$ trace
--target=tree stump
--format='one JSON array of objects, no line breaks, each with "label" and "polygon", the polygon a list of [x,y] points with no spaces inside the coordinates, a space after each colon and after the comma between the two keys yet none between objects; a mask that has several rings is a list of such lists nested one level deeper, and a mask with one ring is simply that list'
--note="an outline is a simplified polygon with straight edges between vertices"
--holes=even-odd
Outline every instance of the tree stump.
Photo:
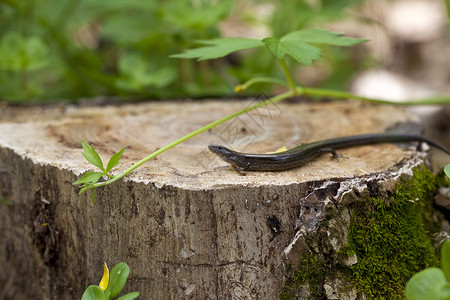
[{"label": "tree stump", "polygon": [[[433,178],[423,167],[426,153],[411,145],[406,149],[393,144],[370,145],[339,150],[345,158],[335,161],[325,154],[303,167],[283,172],[248,172],[243,177],[206,150],[209,144],[225,144],[237,150],[259,153],[274,151],[283,146],[290,148],[309,141],[348,135],[381,132],[398,123],[419,121],[400,108],[370,105],[356,102],[308,103],[291,102],[275,104],[250,112],[197,136],[149,161],[123,180],[96,190],[97,205],[93,205],[88,192],[78,196],[79,188],[71,185],[82,173],[94,169],[82,156],[81,139],[93,145],[104,161],[121,148],[127,145],[118,173],[152,152],[204,125],[253,104],[248,101],[155,102],[113,106],[61,106],[42,108],[4,108],[0,115],[0,195],[12,205],[0,204],[0,263],[4,271],[0,275],[3,299],[79,299],[87,286],[100,282],[103,261],[111,267],[122,260],[129,265],[131,272],[124,291],[139,291],[142,299],[270,299],[285,298],[312,299],[325,296],[329,299],[354,299],[371,296],[363,277],[372,278],[368,269],[373,268],[377,275],[389,273],[389,265],[383,259],[394,260],[392,252],[384,253],[384,241],[409,254],[401,245],[411,246],[408,240],[416,234],[416,256],[403,260],[418,270],[436,262],[426,230],[432,233],[443,229],[427,199],[392,200],[392,195],[400,195],[399,185],[417,177]],[[396,209],[385,224],[376,224],[369,210],[381,208],[386,211],[400,206],[418,219],[411,220]],[[365,242],[378,250],[374,266],[367,263],[371,249],[360,250]],[[370,229],[379,240],[363,241]],[[407,188],[403,188],[409,197],[418,197]],[[381,227],[385,225],[390,230],[389,237]],[[399,269],[400,277],[410,274]]]}]

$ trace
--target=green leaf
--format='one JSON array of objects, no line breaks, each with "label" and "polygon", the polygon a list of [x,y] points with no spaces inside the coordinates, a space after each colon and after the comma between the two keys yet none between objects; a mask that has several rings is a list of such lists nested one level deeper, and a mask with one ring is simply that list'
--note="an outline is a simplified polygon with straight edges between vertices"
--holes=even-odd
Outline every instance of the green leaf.
[{"label": "green leaf", "polygon": [[132,300],[138,297],[141,294],[138,292],[133,292],[129,293],[118,298],[115,300]]},{"label": "green leaf", "polygon": [[2,37],[0,41],[0,69],[11,71],[33,71],[38,70],[44,67],[49,63],[47,55],[49,51],[44,41],[40,38],[35,36],[25,37],[15,32],[9,32]]},{"label": "green leaf", "polygon": [[450,281],[450,239],[447,239],[443,244],[441,248],[441,267],[448,281]]},{"label": "green leaf", "polygon": [[444,299],[438,296],[444,293],[446,289],[447,281],[445,276],[441,269],[435,268],[430,268],[416,274],[407,282],[405,290],[405,295],[407,300],[437,300]]},{"label": "green leaf", "polygon": [[113,168],[119,164],[121,156],[122,156],[124,151],[127,148],[125,147],[123,148],[112,156],[107,165],[106,171],[107,173],[111,171]]},{"label": "green leaf", "polygon": [[177,70],[173,66],[162,63],[157,63],[149,60],[149,58],[135,53],[126,53],[121,56],[118,65],[121,77],[117,79],[116,84],[119,88],[131,91],[138,91],[151,86],[158,88],[161,88],[173,82],[176,78],[177,74],[176,75]]},{"label": "green leaf", "polygon": [[342,46],[350,46],[367,41],[368,40],[342,37],[342,34],[335,33],[321,29],[307,29],[305,30],[301,30],[288,33],[279,39],[271,37],[263,39],[262,41],[272,52],[278,59],[283,59],[284,55],[287,54],[297,61],[307,65],[311,65],[313,60],[320,59],[322,54],[322,50],[314,46],[310,45],[310,43],[315,43]]},{"label": "green leaf", "polygon": [[444,169],[444,171],[448,178],[450,178],[450,164],[447,164]]},{"label": "green leaf", "polygon": [[3,204],[10,205],[11,207],[12,203],[11,202],[7,200],[2,197],[0,197],[0,202],[5,203]]},{"label": "green leaf", "polygon": [[110,273],[110,280],[107,288],[105,292],[106,294],[106,292],[110,293],[110,299],[111,299],[118,295],[122,290],[123,289],[129,274],[130,270],[127,264],[123,262],[121,262],[114,266]]},{"label": "green leaf", "polygon": [[184,53],[171,55],[170,57],[174,58],[197,59],[198,61],[218,58],[223,57],[233,52],[263,46],[263,44],[260,40],[247,38],[218,38],[220,39],[205,40],[201,40],[197,42],[208,46],[201,47],[193,49],[187,49]]},{"label": "green leaf", "polygon": [[289,55],[297,61],[307,65],[311,65],[313,60],[321,58],[322,53],[321,49],[300,41],[295,43],[287,42],[282,41],[275,38],[266,38],[262,40],[266,46],[266,47],[270,49],[275,56],[279,59],[283,59],[285,54]]},{"label": "green leaf", "polygon": [[72,183],[72,185],[83,184],[83,183],[88,184],[92,184],[98,182],[98,181],[104,174],[101,172],[86,172],[81,178],[76,181]]},{"label": "green leaf", "polygon": [[82,296],[81,300],[103,300],[104,298],[104,292],[99,286],[95,285],[90,285],[85,291]]},{"label": "green leaf", "polygon": [[180,58],[196,58],[199,60],[213,59],[225,56],[233,52],[246,49],[258,47],[264,45],[271,50],[277,58],[282,59],[286,53],[297,61],[311,66],[313,60],[321,58],[322,50],[309,44],[316,43],[343,46],[351,46],[368,40],[342,37],[342,34],[335,33],[321,29],[308,29],[289,33],[279,39],[271,36],[260,41],[256,39],[242,38],[227,38],[207,40],[202,40],[198,42],[207,46],[186,50],[184,53],[172,55],[169,57]]},{"label": "green leaf", "polygon": [[105,171],[103,164],[103,163],[100,157],[93,147],[93,146],[88,145],[84,140],[82,140],[82,144],[84,151],[82,154],[85,158],[87,161],[101,169],[104,173]]}]

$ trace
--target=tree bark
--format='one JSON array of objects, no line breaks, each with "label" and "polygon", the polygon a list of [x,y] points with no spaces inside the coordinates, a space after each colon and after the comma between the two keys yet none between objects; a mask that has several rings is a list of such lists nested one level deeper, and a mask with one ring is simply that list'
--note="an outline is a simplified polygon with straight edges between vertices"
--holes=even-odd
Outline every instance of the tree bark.
[{"label": "tree bark", "polygon": [[[427,154],[412,147],[405,149],[391,143],[350,148],[339,151],[345,158],[334,161],[325,154],[303,167],[283,172],[247,172],[246,176],[237,173],[207,150],[207,144],[222,144],[248,152],[263,153],[316,140],[348,135],[381,132],[398,123],[419,121],[402,109],[351,102],[331,103],[279,103],[250,112],[191,139],[149,161],[123,180],[96,190],[97,204],[93,206],[89,192],[78,196],[79,188],[71,185],[82,173],[94,169],[82,156],[81,139],[93,145],[105,163],[115,151],[127,146],[117,173],[159,148],[208,123],[251,105],[253,101],[188,101],[184,102],[158,102],[112,106],[63,106],[27,109],[6,107],[0,115],[0,196],[13,205],[0,204],[0,264],[6,272],[0,272],[3,299],[78,299],[89,284],[98,284],[101,278],[103,261],[111,267],[122,260],[130,266],[131,272],[124,291],[139,291],[142,299],[277,299],[290,270],[300,267],[305,254],[313,249],[318,253],[337,253],[346,247],[348,232],[352,217],[351,203],[357,203],[374,194],[390,194],[401,177],[411,177],[415,168],[423,165]],[[343,298],[357,299],[356,289],[339,287],[338,280],[321,282],[321,293],[331,299],[338,294]],[[312,286],[304,285],[296,294],[299,299],[315,298]],[[352,254],[339,258],[349,266],[356,264],[359,258]],[[326,239],[329,249],[321,246]]]}]

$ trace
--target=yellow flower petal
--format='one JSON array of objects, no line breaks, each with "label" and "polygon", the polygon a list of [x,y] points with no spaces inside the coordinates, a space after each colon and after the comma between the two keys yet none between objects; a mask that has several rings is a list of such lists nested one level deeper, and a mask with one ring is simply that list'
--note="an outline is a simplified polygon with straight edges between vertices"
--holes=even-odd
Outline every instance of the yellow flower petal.
[{"label": "yellow flower petal", "polygon": [[104,290],[106,290],[108,286],[109,282],[109,271],[106,262],[104,264],[104,271],[103,276],[99,284],[100,287]]}]

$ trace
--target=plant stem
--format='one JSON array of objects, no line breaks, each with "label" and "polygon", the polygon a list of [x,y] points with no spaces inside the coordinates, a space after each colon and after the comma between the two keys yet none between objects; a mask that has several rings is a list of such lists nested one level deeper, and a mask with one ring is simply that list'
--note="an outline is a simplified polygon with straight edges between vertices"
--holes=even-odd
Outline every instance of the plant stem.
[{"label": "plant stem", "polygon": [[103,182],[96,183],[92,186],[93,188],[107,185],[116,181],[124,177],[141,165],[153,158],[175,146],[197,135],[229,120],[233,118],[258,108],[266,106],[272,103],[275,103],[291,97],[295,95],[296,91],[289,91],[279,95],[245,108],[242,110],[232,114],[213,122],[208,124],[203,127],[192,132],[156,151],[141,160],[111,179]]},{"label": "plant stem", "polygon": [[[348,92],[337,90],[322,89],[312,88],[305,88],[296,86],[296,94],[302,95],[313,96],[328,97],[340,99],[355,99],[373,103],[381,104],[400,105],[404,106],[421,105],[433,105],[450,104],[450,96],[438,96],[416,100],[396,102],[392,101],[373,98],[361,96]],[[271,83],[280,85],[288,87],[288,84],[284,81],[275,78],[265,77],[258,77],[249,80],[241,85],[236,86],[235,90],[238,92],[246,89],[252,85],[258,83]]]},{"label": "plant stem", "polygon": [[290,74],[286,64],[284,60],[285,59],[279,59],[281,65],[285,76],[287,80],[288,81],[292,91],[295,93],[297,93],[297,88]]},{"label": "plant stem", "polygon": [[288,83],[287,83],[284,81],[276,78],[266,77],[257,77],[249,80],[244,83],[239,85],[235,87],[235,91],[238,92],[239,92],[248,88],[252,85],[254,84],[261,83],[271,83],[281,85],[287,87],[289,87]]},{"label": "plant stem", "polygon": [[336,90],[297,87],[297,93],[301,95],[315,96],[328,97],[342,99],[355,99],[373,103],[382,104],[399,105],[403,106],[424,105],[435,105],[450,104],[450,96],[438,96],[422,99],[409,101],[397,102],[392,101],[373,98],[361,96],[348,92]]}]

